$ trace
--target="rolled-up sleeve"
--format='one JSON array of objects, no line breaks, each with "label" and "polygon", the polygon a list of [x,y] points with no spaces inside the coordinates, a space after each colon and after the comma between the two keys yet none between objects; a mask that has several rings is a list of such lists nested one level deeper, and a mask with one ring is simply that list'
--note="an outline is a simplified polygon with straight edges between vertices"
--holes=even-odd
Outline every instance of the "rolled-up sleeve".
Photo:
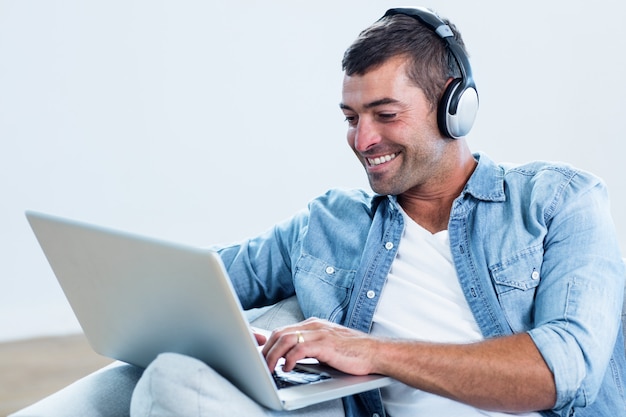
[{"label": "rolled-up sleeve", "polygon": [[542,268],[542,283],[537,291],[534,312],[535,326],[529,333],[553,374],[557,390],[557,397],[554,411],[567,416],[571,407],[585,407],[594,400],[602,384],[613,351],[621,320],[624,284],[626,274],[609,208],[609,202],[606,188],[602,182],[584,175],[580,175],[573,178],[551,207],[551,211],[546,213],[549,232],[545,242],[544,262]]}]

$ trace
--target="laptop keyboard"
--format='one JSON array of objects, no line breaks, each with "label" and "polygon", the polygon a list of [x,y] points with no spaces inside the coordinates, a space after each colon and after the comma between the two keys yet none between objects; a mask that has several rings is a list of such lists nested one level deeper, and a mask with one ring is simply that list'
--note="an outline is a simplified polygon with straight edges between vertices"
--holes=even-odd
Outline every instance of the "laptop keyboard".
[{"label": "laptop keyboard", "polygon": [[278,389],[286,388],[298,385],[307,384],[323,381],[331,378],[331,376],[324,372],[316,372],[306,368],[297,365],[292,371],[286,372],[282,370],[282,367],[278,366],[273,374],[274,380]]}]

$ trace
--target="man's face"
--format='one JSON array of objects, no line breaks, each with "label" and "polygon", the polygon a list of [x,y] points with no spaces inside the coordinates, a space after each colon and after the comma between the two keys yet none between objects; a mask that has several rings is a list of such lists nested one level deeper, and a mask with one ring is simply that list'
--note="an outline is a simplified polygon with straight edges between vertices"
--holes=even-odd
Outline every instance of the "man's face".
[{"label": "man's face", "polygon": [[371,188],[377,193],[391,195],[398,195],[410,190],[417,191],[429,189],[427,185],[436,182],[443,169],[442,160],[444,156],[447,140],[441,136],[437,126],[436,114],[420,88],[408,78],[406,68],[406,59],[402,57],[394,57],[363,75],[344,76],[341,108],[348,122],[347,141],[365,168]]}]

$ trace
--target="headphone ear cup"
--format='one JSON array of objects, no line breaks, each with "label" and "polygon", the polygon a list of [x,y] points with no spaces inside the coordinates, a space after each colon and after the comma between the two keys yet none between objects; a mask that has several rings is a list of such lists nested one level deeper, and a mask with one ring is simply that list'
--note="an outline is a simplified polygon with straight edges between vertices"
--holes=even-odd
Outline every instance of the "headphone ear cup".
[{"label": "headphone ear cup", "polygon": [[[439,106],[437,116],[439,128],[442,134],[453,139],[457,139],[468,134],[472,127],[478,111],[478,94],[473,86],[469,87],[462,91],[457,91],[462,83],[462,79],[455,79],[450,83],[442,96]],[[456,111],[451,110],[451,104],[454,96],[460,96],[457,103]]]},{"label": "headphone ear cup", "polygon": [[455,138],[450,133],[448,126],[448,117],[450,104],[452,96],[454,92],[458,87],[461,82],[461,79],[453,79],[447,87],[443,94],[439,103],[437,117],[438,124],[440,132],[445,136],[451,138]]}]

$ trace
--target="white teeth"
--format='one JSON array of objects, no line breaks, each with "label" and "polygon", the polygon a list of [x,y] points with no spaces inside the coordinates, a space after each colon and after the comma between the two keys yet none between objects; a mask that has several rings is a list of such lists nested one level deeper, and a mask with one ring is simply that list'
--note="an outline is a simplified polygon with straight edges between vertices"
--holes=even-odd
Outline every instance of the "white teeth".
[{"label": "white teeth", "polygon": [[395,153],[383,156],[374,158],[367,158],[368,162],[371,166],[376,166],[386,162],[390,161],[396,157],[398,155]]}]

